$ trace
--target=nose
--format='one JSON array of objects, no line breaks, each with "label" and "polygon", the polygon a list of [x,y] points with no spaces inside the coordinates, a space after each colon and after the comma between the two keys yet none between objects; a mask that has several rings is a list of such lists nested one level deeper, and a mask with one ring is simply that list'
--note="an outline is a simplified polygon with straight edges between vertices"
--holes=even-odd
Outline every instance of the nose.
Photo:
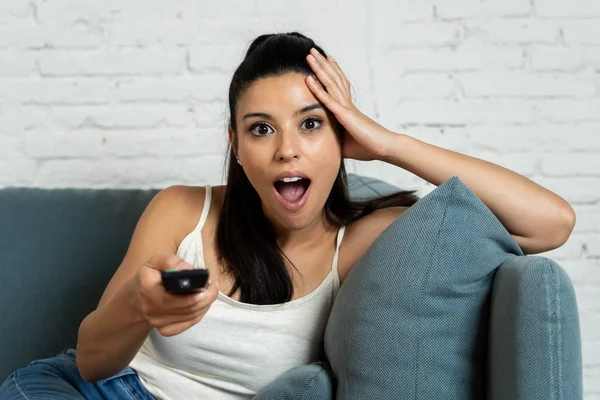
[{"label": "nose", "polygon": [[277,143],[277,150],[276,148],[275,158],[277,161],[288,162],[299,158],[299,146],[297,134],[290,129],[286,129],[279,132]]}]

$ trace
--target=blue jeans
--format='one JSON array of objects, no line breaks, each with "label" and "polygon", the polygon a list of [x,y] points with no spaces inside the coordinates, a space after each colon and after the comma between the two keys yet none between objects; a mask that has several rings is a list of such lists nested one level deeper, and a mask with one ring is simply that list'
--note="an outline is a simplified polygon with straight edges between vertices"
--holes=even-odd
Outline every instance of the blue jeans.
[{"label": "blue jeans", "polygon": [[84,399],[89,400],[112,399],[131,399],[156,400],[142,385],[135,370],[129,367],[106,379],[91,383],[83,380],[76,366],[74,349],[67,349],[54,357],[32,361],[28,366],[17,371],[10,375],[0,388],[0,400],[69,399]]}]

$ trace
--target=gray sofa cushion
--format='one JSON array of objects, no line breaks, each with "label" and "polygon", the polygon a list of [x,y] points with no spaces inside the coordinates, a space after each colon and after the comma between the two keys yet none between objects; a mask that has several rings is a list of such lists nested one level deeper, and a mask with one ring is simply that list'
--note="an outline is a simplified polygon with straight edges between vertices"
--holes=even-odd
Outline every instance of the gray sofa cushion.
[{"label": "gray sofa cushion", "polygon": [[348,187],[350,195],[353,200],[361,200],[370,199],[387,195],[403,190],[393,185],[375,178],[353,174],[348,174]]},{"label": "gray sofa cushion", "polygon": [[75,347],[79,325],[85,316],[95,309],[102,293],[125,254],[135,226],[142,212],[157,190],[51,189],[29,188],[5,188],[0,191],[0,314],[4,320],[0,335],[0,382],[4,381],[11,372],[26,365],[32,360],[54,356],[66,348]]},{"label": "gray sofa cushion", "polygon": [[325,341],[326,354],[337,380],[337,399],[410,399],[417,400],[485,398],[485,363],[489,297],[494,270],[508,258],[523,255],[522,251],[496,217],[458,177],[452,177],[416,203],[393,222],[376,240],[354,267],[342,286],[336,299],[326,328]]},{"label": "gray sofa cushion", "polygon": [[583,398],[581,341],[579,320],[575,292],[570,279],[562,267],[550,259],[538,256],[509,258],[496,273],[493,286],[489,337],[488,378],[488,399],[493,400],[515,399],[540,400],[552,399],[579,400]]},{"label": "gray sofa cushion", "polygon": [[253,397],[253,400],[329,400],[334,399],[335,380],[331,372],[330,368],[326,362],[319,362],[309,365],[305,365],[294,368],[285,373]]}]

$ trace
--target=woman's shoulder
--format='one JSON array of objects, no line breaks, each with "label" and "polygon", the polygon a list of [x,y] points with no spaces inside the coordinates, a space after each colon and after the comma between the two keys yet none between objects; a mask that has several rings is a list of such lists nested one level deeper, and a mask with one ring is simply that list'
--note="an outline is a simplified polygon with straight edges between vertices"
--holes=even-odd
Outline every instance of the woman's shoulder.
[{"label": "woman's shoulder", "polygon": [[202,210],[206,201],[207,186],[210,188],[212,198],[221,197],[224,190],[225,186],[214,186],[205,185],[201,186],[183,185],[173,185],[161,190],[158,194],[166,199],[174,205],[178,206],[187,210]]},{"label": "woman's shoulder", "polygon": [[397,206],[379,209],[349,224],[345,229],[344,238],[340,248],[339,270],[340,278],[343,281],[354,265],[382,232],[398,217],[410,207]]},{"label": "woman's shoulder", "polygon": [[[178,226],[176,241],[177,245],[195,228],[207,203],[207,190],[206,186],[181,185],[175,185],[164,188],[156,195],[162,198],[161,203],[164,204],[164,210],[172,214],[174,225]],[[224,192],[224,186],[210,186],[211,202],[209,211],[214,209],[213,204],[215,203],[219,204]]]}]

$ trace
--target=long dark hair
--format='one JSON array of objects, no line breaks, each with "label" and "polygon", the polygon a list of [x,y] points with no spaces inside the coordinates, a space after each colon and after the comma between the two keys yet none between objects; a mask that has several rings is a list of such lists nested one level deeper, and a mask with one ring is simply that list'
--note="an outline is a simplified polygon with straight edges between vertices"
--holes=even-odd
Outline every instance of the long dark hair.
[{"label": "long dark hair", "polygon": [[[227,271],[235,280],[229,296],[241,289],[241,302],[256,304],[277,304],[290,301],[293,294],[292,280],[284,262],[284,258],[293,265],[278,246],[274,229],[262,210],[261,199],[251,184],[241,166],[236,162],[234,149],[228,144],[226,158],[228,166],[227,183],[224,202],[219,218],[217,232],[217,255]],[[326,57],[326,53],[311,39],[297,32],[259,35],[250,45],[242,62],[234,73],[229,89],[230,124],[234,133],[233,146],[237,150],[236,104],[243,92],[254,82],[260,78],[278,76],[291,72],[307,75],[314,73],[305,58],[312,46]],[[346,225],[378,209],[394,206],[412,206],[418,199],[414,191],[403,191],[390,195],[365,201],[352,201],[349,195],[345,168],[343,161],[324,207],[326,218],[331,224]]]}]

